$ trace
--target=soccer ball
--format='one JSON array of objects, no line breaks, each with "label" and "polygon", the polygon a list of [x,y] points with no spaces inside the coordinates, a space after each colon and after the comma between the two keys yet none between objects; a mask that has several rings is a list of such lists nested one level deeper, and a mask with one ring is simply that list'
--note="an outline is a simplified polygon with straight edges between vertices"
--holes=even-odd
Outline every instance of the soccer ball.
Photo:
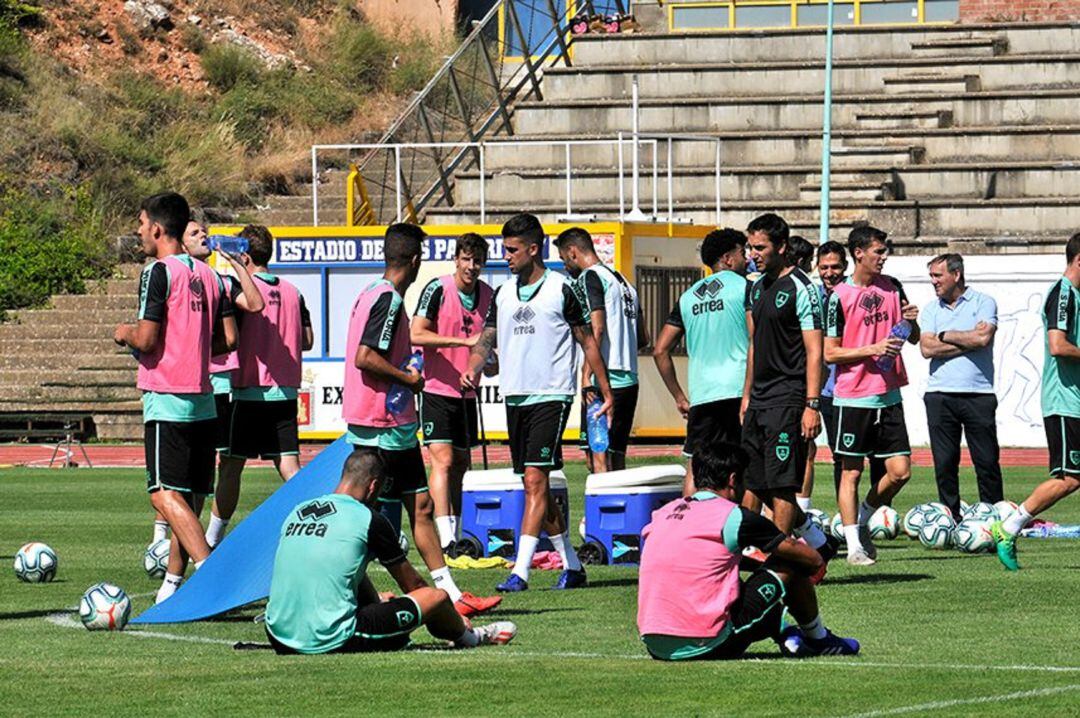
[{"label": "soccer ball", "polygon": [[827,535],[831,533],[830,522],[831,524],[831,517],[826,513],[820,510],[811,508],[805,512],[810,521],[820,529]]},{"label": "soccer ball", "polygon": [[989,523],[975,518],[968,518],[960,522],[955,531],[955,543],[957,548],[964,553],[980,553],[989,552],[994,549],[995,544],[989,529]]},{"label": "soccer ball", "polygon": [[841,546],[846,545],[846,538],[843,529],[843,522],[841,514],[837,512],[830,522],[830,532],[832,536],[838,540]]},{"label": "soccer ball", "polygon": [[940,502],[930,502],[924,505],[942,513],[952,518],[952,512],[947,506]]},{"label": "soccer ball", "polygon": [[867,525],[870,534],[873,539],[895,539],[899,532],[899,517],[896,511],[890,506],[880,506],[870,518]]},{"label": "soccer ball", "polygon": [[997,511],[998,519],[1003,521],[1012,513],[1018,509],[1018,504],[1007,500],[1003,500],[994,504],[994,506]]},{"label": "soccer ball", "polygon": [[979,502],[969,506],[962,514],[962,520],[973,519],[990,522],[998,520],[998,512],[994,505],[986,502]]},{"label": "soccer ball", "polygon": [[38,542],[30,542],[21,547],[15,555],[14,568],[16,575],[21,581],[31,583],[41,583],[50,582],[54,579],[58,565],[58,558],[55,552],[48,545]]},{"label": "soccer ball", "polygon": [[916,505],[907,511],[902,522],[902,530],[909,538],[914,540],[918,539],[919,530],[925,522],[925,513],[923,505]]},{"label": "soccer ball", "polygon": [[944,513],[936,512],[926,516],[926,521],[919,530],[919,540],[925,547],[933,549],[942,549],[949,548],[953,543],[953,535],[956,525],[950,515]]},{"label": "soccer ball", "polygon": [[962,499],[960,501],[960,512],[962,516],[969,510],[970,506],[967,502]]},{"label": "soccer ball", "polygon": [[127,624],[131,611],[131,601],[125,592],[120,588],[114,585],[102,582],[90,587],[81,598],[79,604],[79,616],[84,626],[89,630],[122,630]]},{"label": "soccer ball", "polygon": [[149,545],[144,552],[144,568],[150,578],[163,578],[167,572],[167,568],[170,552],[170,539],[165,538],[154,542]]}]

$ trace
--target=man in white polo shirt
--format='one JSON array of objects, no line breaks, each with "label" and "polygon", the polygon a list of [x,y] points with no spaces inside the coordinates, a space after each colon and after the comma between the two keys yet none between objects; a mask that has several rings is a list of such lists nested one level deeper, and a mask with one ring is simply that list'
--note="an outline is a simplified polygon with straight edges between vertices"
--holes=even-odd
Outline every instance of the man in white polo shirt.
[{"label": "man in white polo shirt", "polygon": [[931,360],[929,379],[924,397],[939,498],[960,519],[959,467],[961,433],[965,435],[975,468],[980,502],[995,503],[1003,499],[996,421],[997,401],[994,390],[993,341],[997,326],[997,308],[995,299],[965,286],[963,258],[958,254],[943,254],[928,262],[929,274],[938,298],[923,309],[920,319],[922,330],[920,345],[923,356]]}]

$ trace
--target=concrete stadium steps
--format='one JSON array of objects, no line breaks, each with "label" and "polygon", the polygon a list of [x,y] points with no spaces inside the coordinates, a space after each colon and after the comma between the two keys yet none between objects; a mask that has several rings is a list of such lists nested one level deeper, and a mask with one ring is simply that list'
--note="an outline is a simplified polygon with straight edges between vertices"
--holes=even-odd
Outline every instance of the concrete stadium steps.
[{"label": "concrete stadium steps", "polygon": [[[1080,197],[1064,198],[1027,197],[1016,199],[933,199],[882,202],[870,201],[844,201],[831,204],[831,220],[846,221],[864,220],[888,230],[891,235],[903,237],[918,237],[925,234],[955,237],[996,235],[1019,236],[1033,232],[1056,235],[1069,234],[1080,226]],[[814,228],[819,208],[818,203],[794,200],[740,201],[722,203],[721,225],[744,228],[755,216],[768,211],[776,211],[793,223]],[[428,211],[429,220],[444,223],[471,223],[479,221],[479,207],[460,205],[452,208],[435,208]],[[675,202],[678,215],[696,224],[716,225],[714,206],[711,202]],[[595,215],[599,218],[613,218],[619,215],[618,202],[577,203],[573,207],[575,214]],[[566,212],[565,204],[533,202],[526,206],[544,221],[554,221]],[[522,205],[492,205],[486,207],[488,221],[498,223],[523,209]],[[651,210],[651,200],[642,199],[642,210]],[[662,215],[667,207],[662,204],[658,209]]]},{"label": "concrete stadium steps", "polygon": [[[630,97],[633,77],[638,76],[640,96],[652,98],[751,96],[765,94],[806,94],[823,87],[825,63],[813,55],[815,59],[784,62],[762,61],[739,63],[695,63],[660,65],[633,64],[623,65],[579,65],[547,68],[544,72],[544,99],[550,101],[580,100]],[[1080,54],[1062,52],[1034,55],[1009,55],[987,58],[964,56],[945,58],[912,57],[908,56],[880,59],[842,60],[834,64],[833,91],[842,94],[860,94],[898,90],[915,77],[932,75],[946,68],[949,75],[974,79],[970,88],[966,79],[954,88],[962,91],[1014,89],[1035,86],[1057,86],[1075,83],[1080,75]],[[944,83],[931,81],[922,83],[939,86]]]},{"label": "concrete stadium steps", "polygon": [[[1080,90],[1078,86],[1059,89],[1003,90],[970,92],[914,92],[899,94],[838,94],[833,97],[833,129],[854,127],[858,113],[873,109],[878,111],[943,110],[951,111],[955,125],[1060,124],[1075,121]],[[641,132],[710,132],[759,128],[820,129],[822,121],[821,97],[812,95],[746,96],[660,98],[645,98],[639,104],[639,126]],[[612,134],[627,130],[630,124],[630,101],[625,99],[593,100],[519,102],[514,113],[518,135],[567,134],[585,126],[591,132]]]},{"label": "concrete stadium steps", "polygon": [[933,58],[952,58],[958,54],[969,55],[977,55],[988,58],[1004,55],[1008,50],[1008,38],[1001,36],[991,35],[976,37],[949,37],[925,40],[912,41],[910,45],[912,52],[922,57]]},{"label": "concrete stadium steps", "polygon": [[131,366],[123,369],[87,370],[76,369],[63,372],[51,373],[48,379],[42,381],[42,372],[40,368],[31,369],[19,368],[0,368],[0,386],[16,385],[21,386],[33,385],[53,387],[76,386],[134,386],[135,376],[134,361],[130,361]]},{"label": "concrete stadium steps", "polygon": [[[620,35],[587,35],[576,39],[573,47],[575,64],[591,66],[626,64],[626,57],[644,65],[749,62],[764,58],[776,61],[797,61],[824,56],[825,34],[819,29],[801,29],[795,28],[732,32],[691,32]],[[834,38],[834,57],[837,62],[850,59],[867,60],[907,57],[929,51],[940,52],[943,61],[952,56],[968,54],[968,50],[961,48],[926,47],[926,43],[946,43],[966,39],[988,42],[1000,41],[1008,55],[1061,53],[1067,48],[1080,48],[1080,25],[1065,23],[1003,24],[911,27],[875,26],[836,28]]]},{"label": "concrete stadium steps", "polygon": [[0,324],[0,342],[11,339],[81,339],[103,337],[111,338],[117,323],[98,323],[99,319],[96,315],[84,316],[85,323],[24,323],[14,324],[8,323]]},{"label": "concrete stadium steps", "polygon": [[38,386],[12,385],[0,386],[0,394],[6,402],[51,403],[139,401],[142,392],[132,383],[127,386],[101,386],[97,385],[75,386]]}]

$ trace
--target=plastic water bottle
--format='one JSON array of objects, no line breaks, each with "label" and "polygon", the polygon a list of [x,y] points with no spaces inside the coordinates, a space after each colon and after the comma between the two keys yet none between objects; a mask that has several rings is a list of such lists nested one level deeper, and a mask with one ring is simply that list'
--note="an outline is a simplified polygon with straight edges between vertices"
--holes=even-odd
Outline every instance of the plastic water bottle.
[{"label": "plastic water bottle", "polygon": [[[412,391],[404,385],[393,383],[387,394],[386,401],[386,410],[395,415],[401,414],[413,399]],[[401,367],[404,372],[414,368],[418,373],[423,371],[423,357],[421,352],[415,351],[410,356],[406,363]]]},{"label": "plastic water bottle", "polygon": [[[911,333],[912,329],[911,323],[907,320],[902,320],[890,330],[889,338],[898,338],[902,341],[907,341]],[[884,355],[876,358],[876,364],[879,369],[884,372],[892,371],[895,361],[895,356]]]},{"label": "plastic water bottle", "polygon": [[606,416],[601,416],[599,412],[603,402],[599,397],[594,397],[586,407],[587,433],[589,448],[592,453],[603,453],[607,451],[609,446],[609,431],[608,420]]},{"label": "plastic water bottle", "polygon": [[248,252],[249,247],[249,243],[247,239],[240,237],[221,235],[213,235],[208,238],[208,245],[213,251],[236,255]]},{"label": "plastic water bottle", "polygon": [[1069,538],[1073,539],[1080,538],[1080,525],[1040,525],[1023,529],[1020,534],[1027,538]]}]

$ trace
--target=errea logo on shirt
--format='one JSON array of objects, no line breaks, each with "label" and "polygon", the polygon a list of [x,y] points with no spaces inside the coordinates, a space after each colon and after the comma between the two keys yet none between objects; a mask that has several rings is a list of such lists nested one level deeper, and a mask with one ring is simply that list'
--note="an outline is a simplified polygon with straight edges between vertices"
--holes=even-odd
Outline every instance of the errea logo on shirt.
[{"label": "errea logo on shirt", "polygon": [[284,536],[310,536],[321,537],[325,536],[328,530],[328,524],[318,522],[322,519],[336,513],[336,508],[332,502],[313,501],[302,506],[296,512],[296,516],[300,520],[288,523],[283,533]]},{"label": "errea logo on shirt", "polygon": [[723,311],[724,307],[724,303],[723,299],[718,297],[724,286],[721,280],[717,279],[712,279],[704,282],[694,289],[693,293],[698,299],[703,301],[694,304],[691,311],[694,316],[713,311]]},{"label": "errea logo on shirt", "polygon": [[721,280],[717,279],[711,279],[701,284],[694,290],[694,294],[697,298],[702,299],[716,297],[723,288],[723,284]]},{"label": "errea logo on shirt", "polygon": [[516,310],[511,317],[520,325],[513,328],[514,335],[533,334],[537,331],[531,322],[536,316],[535,312],[528,306],[523,306]]}]

